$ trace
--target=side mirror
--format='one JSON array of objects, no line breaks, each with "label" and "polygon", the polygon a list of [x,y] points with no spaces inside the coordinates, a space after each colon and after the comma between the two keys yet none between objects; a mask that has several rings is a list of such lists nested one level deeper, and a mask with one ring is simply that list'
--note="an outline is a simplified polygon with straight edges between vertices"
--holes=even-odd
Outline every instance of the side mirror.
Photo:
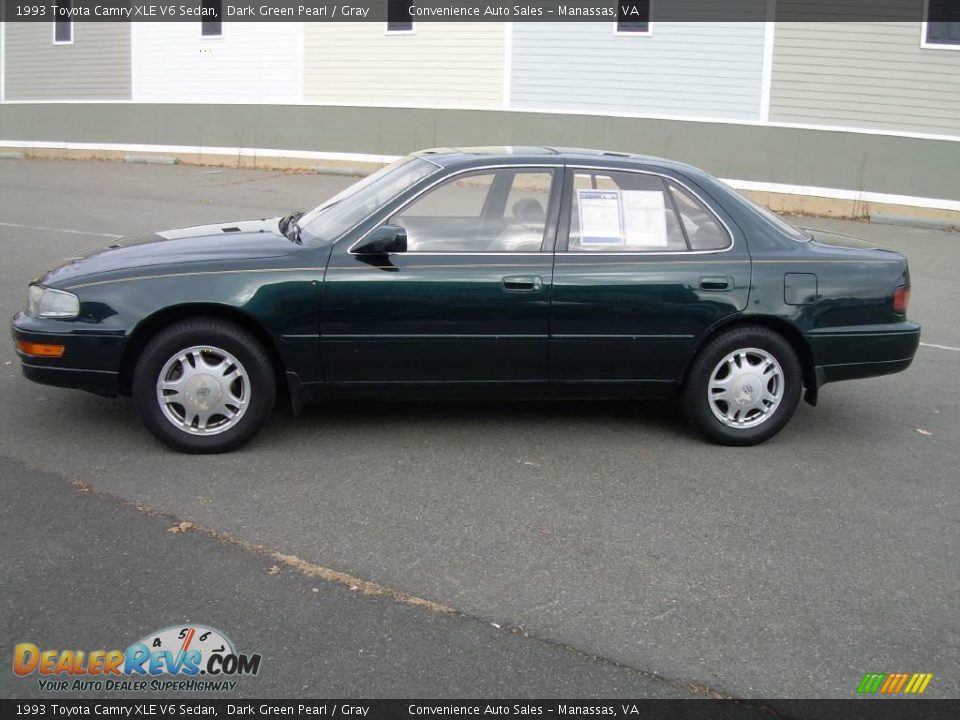
[{"label": "side mirror", "polygon": [[403,252],[407,251],[407,236],[404,228],[396,225],[383,225],[373,230],[361,245],[353,250],[354,254],[373,254],[380,255],[390,253]]}]

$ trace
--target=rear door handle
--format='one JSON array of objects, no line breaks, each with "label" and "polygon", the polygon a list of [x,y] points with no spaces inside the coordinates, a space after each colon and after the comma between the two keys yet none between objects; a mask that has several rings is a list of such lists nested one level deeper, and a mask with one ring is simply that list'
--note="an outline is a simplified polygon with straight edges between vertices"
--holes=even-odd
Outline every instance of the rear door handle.
[{"label": "rear door handle", "polygon": [[729,277],[721,277],[711,276],[709,277],[701,277],[699,285],[700,289],[710,291],[722,291],[729,290],[733,284]]},{"label": "rear door handle", "polygon": [[508,276],[502,278],[501,285],[502,289],[507,292],[536,292],[542,289],[542,279],[537,276]]}]

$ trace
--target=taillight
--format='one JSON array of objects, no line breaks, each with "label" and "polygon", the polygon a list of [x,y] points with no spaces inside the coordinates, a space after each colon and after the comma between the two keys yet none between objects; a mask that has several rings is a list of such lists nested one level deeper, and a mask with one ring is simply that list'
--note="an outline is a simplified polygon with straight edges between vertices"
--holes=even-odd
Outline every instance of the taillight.
[{"label": "taillight", "polygon": [[893,308],[896,313],[901,314],[906,314],[908,304],[910,295],[910,286],[901,286],[894,291],[893,300]]}]

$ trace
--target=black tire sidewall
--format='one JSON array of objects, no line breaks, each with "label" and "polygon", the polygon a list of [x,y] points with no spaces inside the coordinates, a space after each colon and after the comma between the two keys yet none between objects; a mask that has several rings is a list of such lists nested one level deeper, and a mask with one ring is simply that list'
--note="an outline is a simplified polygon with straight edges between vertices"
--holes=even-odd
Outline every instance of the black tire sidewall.
[{"label": "black tire sidewall", "polygon": [[[795,411],[802,393],[803,377],[801,364],[792,346],[782,335],[766,327],[749,326],[730,330],[710,341],[703,349],[692,364],[684,392],[684,404],[689,419],[702,433],[715,442],[727,445],[752,445],[760,443],[774,436],[788,423]],[[707,389],[712,372],[720,361],[731,352],[746,348],[757,348],[770,353],[778,362],[783,373],[784,395],[773,416],[756,427],[739,429],[726,426],[714,416],[707,398]]]},{"label": "black tire sidewall", "polygon": [[[276,393],[276,383],[269,357],[253,335],[241,327],[225,321],[215,320],[188,320],[170,326],[157,335],[146,347],[139,357],[134,374],[132,392],[139,415],[150,432],[169,447],[186,453],[217,453],[235,449],[250,440],[268,419],[273,409]],[[177,428],[164,416],[156,397],[156,382],[165,363],[178,352],[200,344],[221,349],[233,355],[243,366],[249,380],[250,392],[250,403],[243,416],[235,426],[221,433],[208,436],[191,435]]]}]

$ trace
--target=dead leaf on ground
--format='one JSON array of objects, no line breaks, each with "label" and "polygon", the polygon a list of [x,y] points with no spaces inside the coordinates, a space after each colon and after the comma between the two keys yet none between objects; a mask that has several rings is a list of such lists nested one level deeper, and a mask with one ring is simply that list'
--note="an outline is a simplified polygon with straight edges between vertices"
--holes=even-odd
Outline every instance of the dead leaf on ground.
[{"label": "dead leaf on ground", "polygon": [[183,521],[167,529],[167,532],[174,533],[180,533],[185,532],[190,529],[193,525],[192,523],[187,521]]}]

